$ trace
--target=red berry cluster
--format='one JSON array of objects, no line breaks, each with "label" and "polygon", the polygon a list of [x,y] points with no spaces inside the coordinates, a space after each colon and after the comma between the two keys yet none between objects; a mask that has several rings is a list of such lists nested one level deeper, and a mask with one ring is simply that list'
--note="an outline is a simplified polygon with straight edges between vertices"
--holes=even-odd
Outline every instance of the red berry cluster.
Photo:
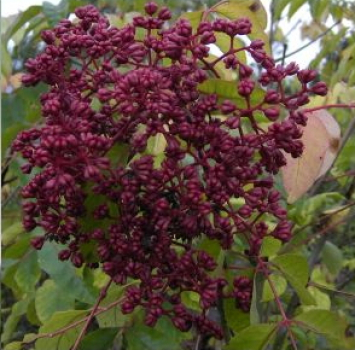
[{"label": "red berry cluster", "polygon": [[[208,317],[208,311],[221,298],[236,298],[238,306],[246,312],[250,306],[252,283],[248,278],[239,276],[229,283],[223,276],[216,277],[216,260],[194,244],[204,238],[217,241],[224,250],[229,251],[239,236],[248,248],[244,253],[251,259],[258,255],[264,237],[272,236],[286,243],[291,234],[286,211],[280,204],[280,194],[275,190],[273,177],[286,162],[284,151],[298,158],[302,152],[301,132],[298,125],[305,125],[306,117],[298,108],[308,103],[309,93],[326,95],[326,85],[321,82],[310,84],[317,78],[313,70],[300,70],[296,64],[276,65],[263,49],[264,43],[258,39],[241,49],[234,49],[232,39],[230,51],[214,61],[207,61],[211,44],[216,41],[215,32],[222,32],[231,38],[250,34],[252,27],[250,19],[202,21],[195,32],[188,20],[181,19],[167,29],[166,21],[171,17],[170,11],[151,2],[146,5],[146,16],[134,17],[133,23],[119,29],[113,26],[91,5],[76,9],[77,21],[62,20],[53,30],[44,31],[41,36],[47,44],[44,52],[26,63],[28,72],[23,79],[24,85],[34,85],[42,81],[50,86],[49,91],[41,96],[44,125],[19,133],[12,150],[21,152],[27,162],[22,168],[26,174],[37,168],[36,174],[22,191],[23,198],[29,199],[24,205],[24,225],[28,232],[39,226],[45,234],[32,240],[33,246],[39,250],[47,239],[67,245],[59,255],[60,260],[70,259],[75,266],[101,267],[119,285],[133,279],[140,281],[139,285],[128,289],[122,311],[129,314],[139,305],[146,310],[145,324],[153,326],[162,315],[168,316],[179,330],[186,331],[193,326],[200,332],[222,337],[220,326]],[[212,76],[219,77],[215,67],[220,61],[238,76],[234,86],[244,104],[219,100],[217,95],[199,93],[199,85]],[[201,313],[192,312],[182,303],[181,293],[191,290],[200,296]],[[163,158],[148,153],[147,144],[157,135],[166,141]],[[259,80],[252,68],[238,59],[237,53],[243,49],[263,70]],[[296,75],[300,85],[299,92],[291,94],[285,94],[283,80]],[[252,103],[255,90],[263,91],[263,96],[258,103]],[[85,243],[93,248],[89,260],[82,248]],[[261,125],[256,118],[257,114],[264,116],[270,123]],[[265,221],[266,216],[275,223],[271,228]],[[123,150],[127,150],[127,161],[122,161]],[[289,114],[287,120],[279,116]]]}]

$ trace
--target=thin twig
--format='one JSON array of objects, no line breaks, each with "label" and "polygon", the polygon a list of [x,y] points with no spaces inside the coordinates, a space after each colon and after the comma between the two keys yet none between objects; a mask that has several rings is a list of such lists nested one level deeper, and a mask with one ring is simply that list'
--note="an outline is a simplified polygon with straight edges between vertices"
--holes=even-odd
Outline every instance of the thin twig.
[{"label": "thin twig", "polygon": [[[73,328],[74,328],[88,320],[90,317],[90,315],[73,323],[57,330],[57,331],[49,333],[44,333],[36,335],[36,336],[29,341],[25,342],[26,341],[21,342],[24,344],[29,344],[34,342],[42,338],[53,338],[64,333]],[[124,299],[125,298],[121,298],[111,303],[107,306],[103,308],[97,308],[97,310],[94,315],[95,316],[99,315],[115,307],[121,303]]]},{"label": "thin twig", "polygon": [[300,52],[320,39],[330,32],[334,27],[341,23],[340,19],[339,21],[335,22],[332,26],[322,33],[316,37],[316,38],[304,45],[292,52],[282,57],[275,59],[275,63],[276,62],[282,61],[283,58],[288,58]]},{"label": "thin twig", "polygon": [[106,285],[100,292],[99,296],[89,316],[88,316],[85,324],[76,340],[72,350],[77,350],[81,341],[85,334],[93,318],[94,318],[100,304],[102,300],[106,297],[108,289],[112,283],[112,279],[110,279],[108,283]]}]

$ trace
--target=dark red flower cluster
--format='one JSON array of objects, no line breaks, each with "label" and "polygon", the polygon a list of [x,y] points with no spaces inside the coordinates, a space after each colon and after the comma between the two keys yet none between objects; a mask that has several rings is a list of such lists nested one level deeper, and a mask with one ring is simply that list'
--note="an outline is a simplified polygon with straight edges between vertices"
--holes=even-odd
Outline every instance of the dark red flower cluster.
[{"label": "dark red flower cluster", "polygon": [[[217,263],[214,258],[195,245],[202,239],[216,240],[225,251],[230,250],[238,236],[248,247],[245,253],[251,259],[258,255],[264,237],[272,236],[286,243],[291,234],[286,211],[280,204],[280,194],[274,188],[273,177],[285,163],[284,151],[297,158],[302,154],[301,132],[298,125],[306,124],[306,117],[298,108],[308,103],[309,93],[324,95],[327,87],[321,82],[310,84],[317,77],[313,70],[300,70],[296,64],[278,66],[266,53],[260,40],[253,41],[242,49],[263,68],[259,80],[252,68],[239,60],[232,43],[229,51],[214,61],[207,61],[211,44],[216,41],[215,32],[221,32],[231,37],[250,34],[252,26],[247,17],[233,21],[222,19],[201,22],[195,32],[188,20],[180,19],[167,30],[165,22],[171,18],[170,11],[151,2],[146,5],[146,15],[134,18],[133,23],[120,29],[113,26],[92,6],[78,8],[75,13],[79,21],[62,20],[53,30],[43,31],[42,38],[48,44],[45,51],[25,64],[29,73],[22,80],[27,86],[45,82],[51,89],[40,97],[45,125],[20,133],[12,147],[29,161],[22,168],[26,174],[34,168],[41,169],[22,190],[23,197],[29,199],[24,205],[24,226],[28,231],[41,227],[46,234],[33,240],[33,245],[39,250],[47,239],[67,245],[58,255],[61,260],[70,259],[74,265],[100,266],[118,284],[124,284],[129,280],[139,280],[140,284],[128,289],[122,311],[129,314],[139,305],[146,310],[146,324],[153,326],[161,315],[167,315],[178,329],[187,332],[193,325],[200,332],[222,337],[220,326],[208,318],[208,310],[215,306],[219,298],[235,297],[241,310],[249,310],[253,284],[248,278],[239,276],[232,281],[216,276]],[[241,98],[237,101],[220,100],[216,94],[200,94],[198,85],[219,74],[214,67],[222,60],[225,67],[236,72],[235,88]],[[181,292],[192,291],[200,296],[201,313],[192,312],[182,303]],[[296,75],[301,89],[296,93],[288,95],[284,92],[283,80]],[[155,155],[149,152],[148,144],[158,137],[166,143],[163,155]],[[263,95],[257,103],[252,103],[255,90]],[[84,246],[90,246],[90,260],[85,252]],[[272,227],[266,223],[265,217],[275,222]],[[270,121],[261,125],[256,117]]]}]

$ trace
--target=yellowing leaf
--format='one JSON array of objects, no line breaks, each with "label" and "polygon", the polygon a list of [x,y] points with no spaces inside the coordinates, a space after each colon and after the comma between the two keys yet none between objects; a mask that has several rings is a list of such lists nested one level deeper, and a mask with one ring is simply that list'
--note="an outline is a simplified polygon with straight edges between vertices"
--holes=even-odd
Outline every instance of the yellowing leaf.
[{"label": "yellowing leaf", "polygon": [[335,119],[333,118],[331,114],[324,110],[322,111],[313,112],[316,118],[317,118],[322,122],[326,129],[328,133],[329,137],[328,146],[322,166],[318,175],[318,177],[322,176],[328,171],[335,159],[339,149],[340,143],[341,131],[339,125]]},{"label": "yellowing leaf", "polygon": [[18,89],[22,84],[21,80],[23,75],[25,75],[22,73],[17,73],[13,75],[9,78],[9,83],[12,85],[13,89]]},{"label": "yellowing leaf", "polygon": [[295,159],[290,155],[285,153],[287,165],[282,168],[282,176],[285,188],[288,195],[287,201],[290,203],[294,202],[309,190],[316,180],[328,171],[334,160],[339,147],[340,129],[334,118],[327,112],[322,110],[308,113],[308,121],[307,126],[303,128],[303,132],[302,141],[304,145],[304,152],[300,158]]}]

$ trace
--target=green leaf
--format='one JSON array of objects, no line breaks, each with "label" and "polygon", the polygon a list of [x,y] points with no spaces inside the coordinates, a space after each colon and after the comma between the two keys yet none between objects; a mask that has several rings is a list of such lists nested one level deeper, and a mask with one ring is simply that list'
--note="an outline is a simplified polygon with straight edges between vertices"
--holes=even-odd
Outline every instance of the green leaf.
[{"label": "green leaf", "polygon": [[260,324],[262,312],[262,306],[261,302],[262,298],[263,286],[264,278],[262,273],[256,273],[254,278],[253,287],[252,298],[250,312],[250,323],[251,325]]},{"label": "green leaf", "polygon": [[310,330],[324,336],[333,342],[345,341],[345,333],[348,325],[346,321],[341,317],[337,314],[331,311],[327,310],[311,310],[301,314],[294,318],[294,321],[301,322],[297,324],[302,327]]},{"label": "green leaf", "polygon": [[62,0],[58,5],[54,5],[48,1],[44,1],[43,4],[43,12],[47,18],[48,20],[49,25],[52,27],[58,23],[62,18],[65,18],[68,13],[69,7],[68,0]]},{"label": "green leaf", "polygon": [[274,2],[274,19],[279,20],[283,11],[285,8],[292,0],[279,0]]},{"label": "green leaf", "polygon": [[21,288],[23,292],[27,292],[34,291],[36,283],[40,280],[41,272],[37,260],[37,251],[32,250],[25,256],[23,258],[20,263],[15,275],[15,280],[20,288]]},{"label": "green leaf", "polygon": [[291,4],[289,10],[288,15],[288,19],[292,18],[292,16],[296,13],[299,8],[307,2],[307,0],[293,0],[289,3]]},{"label": "green leaf", "polygon": [[[273,285],[277,295],[280,296],[286,291],[287,286],[287,282],[285,278],[279,275],[275,274],[271,274],[269,277],[270,280]],[[263,293],[262,300],[263,302],[267,302],[275,299],[275,297],[269,282],[267,279],[264,283]]]},{"label": "green leaf", "polygon": [[224,308],[225,316],[227,323],[228,327],[229,327],[235,332],[239,332],[250,325],[250,317],[248,312],[245,312],[236,307],[236,301],[233,299],[225,299],[224,302]]},{"label": "green leaf", "polygon": [[191,12],[186,12],[182,14],[181,18],[185,18],[185,19],[189,20],[190,23],[194,31],[196,31],[202,19],[203,13],[203,11],[193,11]]},{"label": "green leaf", "polygon": [[185,339],[189,338],[189,334],[180,332],[176,329],[168,318],[164,316],[159,320],[154,328],[146,326],[142,321],[136,322],[130,327],[129,327],[125,333],[125,339],[127,343],[127,348],[131,350],[170,350],[181,350],[181,346],[180,343]]},{"label": "green leaf", "polygon": [[21,316],[25,314],[29,303],[30,302],[30,298],[26,298],[15,303],[12,307],[11,313],[10,315],[6,320],[6,321],[3,326],[3,332],[2,330],[1,340],[3,343],[7,343],[11,339],[14,332],[21,318]]},{"label": "green leaf", "polygon": [[[246,108],[246,103],[245,99],[241,97],[238,93],[237,89],[237,85],[235,81],[227,81],[219,79],[211,78],[198,85],[199,91],[206,94],[217,94],[218,97],[222,99],[228,99],[235,103],[240,108]],[[262,101],[265,93],[260,87],[256,87],[250,97],[251,105],[258,104]]]},{"label": "green leaf", "polygon": [[[121,311],[119,305],[101,314],[96,316],[96,318],[101,329],[102,328],[123,327],[129,317],[130,316],[123,315]],[[124,292],[124,288],[120,286],[115,285],[111,285],[108,291],[106,296],[100,304],[100,306],[104,307],[117,300],[121,298]]]},{"label": "green leaf", "polygon": [[21,350],[22,348],[22,342],[16,341],[17,342],[13,342],[8,344],[4,347],[4,350]]},{"label": "green leaf", "polygon": [[24,230],[22,222],[16,222],[14,223],[3,231],[2,234],[2,244],[6,246],[13,242],[14,241],[18,235],[24,232]]},{"label": "green leaf", "polygon": [[12,62],[11,57],[6,47],[6,45],[4,41],[2,41],[1,46],[1,72],[5,78],[9,78],[11,76],[12,70]]},{"label": "green leaf", "polygon": [[21,28],[28,22],[36,16],[40,14],[42,9],[42,6],[30,6],[29,8],[19,14],[9,28],[7,29],[3,39],[5,43],[6,42]]},{"label": "green leaf", "polygon": [[308,306],[302,306],[302,310],[305,311],[303,312],[315,309],[319,309],[330,310],[331,306],[331,302],[330,298],[328,294],[321,291],[318,288],[311,286],[307,288],[307,289],[314,298],[316,305]]},{"label": "green leaf", "polygon": [[190,309],[194,310],[201,311],[201,308],[199,303],[200,301],[200,296],[197,292],[189,291],[183,291],[181,294],[181,299],[184,305],[185,305]]},{"label": "green leaf", "polygon": [[93,304],[95,302],[95,298],[89,291],[82,279],[79,278],[76,274],[75,269],[69,261],[65,262],[59,261],[57,257],[59,250],[59,246],[52,243],[47,243],[38,253],[40,266],[44,271],[48,273],[57,285],[58,287],[62,289],[63,293],[70,293],[72,297],[78,300],[89,304]]},{"label": "green leaf", "polygon": [[11,259],[18,259],[22,257],[25,253],[31,249],[30,242],[31,238],[30,235],[25,235],[19,239],[13,244],[6,249],[4,253],[4,258]]},{"label": "green leaf", "polygon": [[[218,33],[214,33],[216,40],[215,45],[220,49],[222,53],[227,53],[230,49],[230,45],[231,39],[229,38],[231,37],[226,34],[221,32],[216,32]],[[233,40],[233,49],[238,49],[243,47],[246,45],[237,37],[236,36]],[[241,51],[236,54],[236,56],[240,62],[244,64],[248,63],[247,62],[245,51]]]},{"label": "green leaf", "polygon": [[343,261],[343,254],[341,250],[335,245],[331,242],[330,241],[326,241],[321,254],[322,260],[331,274],[336,275],[339,273],[342,267]]},{"label": "green leaf", "polygon": [[[55,337],[51,338],[42,338],[37,340],[35,346],[35,350],[47,350],[51,349],[60,350],[69,350],[74,343],[79,334],[80,331],[84,324],[79,324],[79,325],[70,329],[65,332],[60,334]],[[87,313],[87,310],[69,310],[71,311],[58,312],[53,315],[46,323],[46,324],[39,329],[39,334],[48,333],[52,333],[77,321],[84,318]]]},{"label": "green leaf", "polygon": [[103,329],[99,329],[89,334],[84,338],[80,344],[79,349],[80,350],[105,350],[109,349],[113,342],[118,332],[118,328],[107,328]]},{"label": "green leaf", "polygon": [[36,312],[38,317],[40,321],[44,324],[52,317],[55,312],[69,310],[74,308],[74,299],[70,293],[63,293],[63,290],[58,287],[53,280],[46,280],[41,287],[37,290],[35,298],[35,302]]},{"label": "green leaf", "polygon": [[263,239],[261,249],[260,256],[266,257],[270,257],[276,255],[279,250],[280,249],[282,244],[280,240],[273,238],[275,237],[268,236]]},{"label": "green leaf", "polygon": [[239,0],[231,2],[223,3],[223,2],[218,6],[214,7],[214,11],[218,14],[228,18],[234,20],[245,17],[249,18],[253,26],[252,29],[252,33],[248,35],[251,40],[260,39],[264,41],[265,45],[265,50],[267,53],[271,53],[271,48],[270,48],[268,35],[264,31],[266,27],[267,23],[267,14],[260,1]]},{"label": "green leaf", "polygon": [[272,337],[276,329],[277,325],[275,324],[260,324],[256,325],[252,325],[247,328],[243,330],[233,338],[231,340],[229,344],[224,348],[227,350],[234,350],[238,349],[243,350],[262,350],[266,348],[267,344],[269,344]]},{"label": "green leaf", "polygon": [[311,294],[307,291],[306,286],[308,282],[309,276],[309,272],[307,260],[303,257],[299,255],[291,254],[287,254],[278,256],[271,260],[274,265],[281,271],[286,279],[291,285],[294,289],[298,295],[302,303],[308,305],[314,305],[315,303],[314,299]]}]

